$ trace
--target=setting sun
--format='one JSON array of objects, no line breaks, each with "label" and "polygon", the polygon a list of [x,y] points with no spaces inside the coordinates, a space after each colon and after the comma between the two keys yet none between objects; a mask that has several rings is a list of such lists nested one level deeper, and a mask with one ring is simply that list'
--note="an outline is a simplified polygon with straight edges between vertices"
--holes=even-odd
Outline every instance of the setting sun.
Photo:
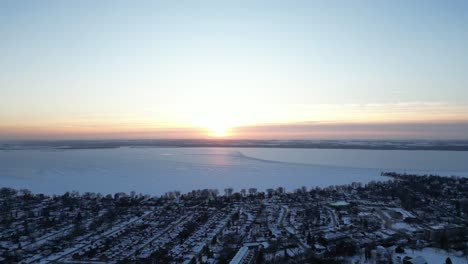
[{"label": "setting sun", "polygon": [[224,137],[228,136],[228,132],[229,128],[228,126],[221,124],[214,124],[207,127],[211,130],[211,135],[215,137]]},{"label": "setting sun", "polygon": [[218,112],[212,113],[208,116],[202,119],[202,118],[198,119],[197,121],[192,123],[193,126],[203,128],[205,131],[205,135],[209,137],[220,138],[229,137],[234,135],[232,130],[234,126],[238,126],[243,123],[238,120],[233,120],[230,114],[225,111],[219,110]]}]

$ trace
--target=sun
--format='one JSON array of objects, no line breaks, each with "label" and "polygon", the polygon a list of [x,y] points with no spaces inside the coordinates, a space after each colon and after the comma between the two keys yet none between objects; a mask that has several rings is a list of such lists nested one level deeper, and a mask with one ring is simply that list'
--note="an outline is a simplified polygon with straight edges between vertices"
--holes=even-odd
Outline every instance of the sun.
[{"label": "sun", "polygon": [[205,136],[216,138],[224,138],[229,137],[233,135],[233,129],[235,126],[233,121],[229,119],[224,116],[209,116],[211,117],[206,117],[202,120],[193,123],[194,125],[203,129]]},{"label": "sun", "polygon": [[207,127],[210,129],[211,133],[212,136],[220,138],[229,136],[228,135],[228,133],[229,127],[225,125],[219,124],[214,124]]}]

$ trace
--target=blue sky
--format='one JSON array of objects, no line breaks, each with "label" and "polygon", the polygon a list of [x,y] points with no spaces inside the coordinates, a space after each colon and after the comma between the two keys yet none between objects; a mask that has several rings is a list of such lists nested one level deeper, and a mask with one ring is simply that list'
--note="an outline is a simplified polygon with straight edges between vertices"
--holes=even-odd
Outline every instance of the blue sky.
[{"label": "blue sky", "polygon": [[[103,133],[116,132],[132,137],[135,133],[163,129],[177,129],[187,137],[207,136],[200,132],[187,133],[187,129],[200,128],[226,135],[231,128],[264,124],[285,126],[302,122],[363,123],[408,123],[467,122],[468,113],[468,2],[462,1],[115,1],[0,1],[0,91],[0,138],[75,136],[98,137]],[[444,138],[444,133],[434,132],[435,138]],[[467,133],[462,125],[460,135]]]}]

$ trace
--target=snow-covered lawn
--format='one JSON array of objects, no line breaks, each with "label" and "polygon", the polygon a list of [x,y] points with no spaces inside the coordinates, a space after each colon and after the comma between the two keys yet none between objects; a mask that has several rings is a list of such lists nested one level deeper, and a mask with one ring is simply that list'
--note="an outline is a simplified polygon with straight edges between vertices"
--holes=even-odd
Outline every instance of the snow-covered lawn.
[{"label": "snow-covered lawn", "polygon": [[396,254],[396,256],[400,256],[403,260],[403,257],[408,256],[414,258],[418,256],[422,256],[429,264],[444,264],[447,257],[451,258],[453,264],[463,264],[468,263],[468,258],[466,257],[457,257],[455,254],[447,252],[447,251],[434,248],[425,248],[421,250],[416,250],[406,249],[404,254]]},{"label": "snow-covered lawn", "polygon": [[337,201],[335,202],[330,204],[330,205],[335,206],[348,206],[349,204],[348,202],[344,201]]},{"label": "snow-covered lawn", "polygon": [[413,218],[415,217],[412,213],[405,210],[401,208],[389,208],[389,209],[394,211],[397,212],[401,213],[404,219],[407,218]]}]

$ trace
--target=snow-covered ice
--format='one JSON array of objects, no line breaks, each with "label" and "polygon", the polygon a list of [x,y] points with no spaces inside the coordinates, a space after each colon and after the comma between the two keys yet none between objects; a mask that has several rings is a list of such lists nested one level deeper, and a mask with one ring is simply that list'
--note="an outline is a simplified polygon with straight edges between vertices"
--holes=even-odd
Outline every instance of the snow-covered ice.
[{"label": "snow-covered ice", "polygon": [[[59,194],[70,191],[110,193],[135,191],[139,193],[156,195],[175,190],[186,192],[196,189],[214,188],[222,190],[227,187],[233,187],[237,192],[242,188],[254,187],[260,190],[282,186],[291,191],[302,186],[328,186],[388,179],[379,175],[383,169],[379,160],[374,167],[357,160],[356,164],[363,165],[363,168],[346,166],[350,161],[339,163],[341,155],[334,158],[338,160],[331,162],[332,158],[327,150],[280,150],[276,149],[234,148],[119,148],[113,149],[51,150],[18,150],[0,151],[0,187],[26,188],[38,193]],[[467,169],[450,173],[457,175],[466,175]],[[324,151],[326,158],[318,158],[317,151]],[[429,169],[418,166],[414,170]],[[418,161],[417,152],[412,152]],[[385,154],[382,158],[387,159],[389,155]],[[393,164],[390,159],[386,163]],[[458,169],[466,169],[460,165]],[[468,153],[461,154],[468,157]],[[446,155],[455,155],[450,152]]]}]

